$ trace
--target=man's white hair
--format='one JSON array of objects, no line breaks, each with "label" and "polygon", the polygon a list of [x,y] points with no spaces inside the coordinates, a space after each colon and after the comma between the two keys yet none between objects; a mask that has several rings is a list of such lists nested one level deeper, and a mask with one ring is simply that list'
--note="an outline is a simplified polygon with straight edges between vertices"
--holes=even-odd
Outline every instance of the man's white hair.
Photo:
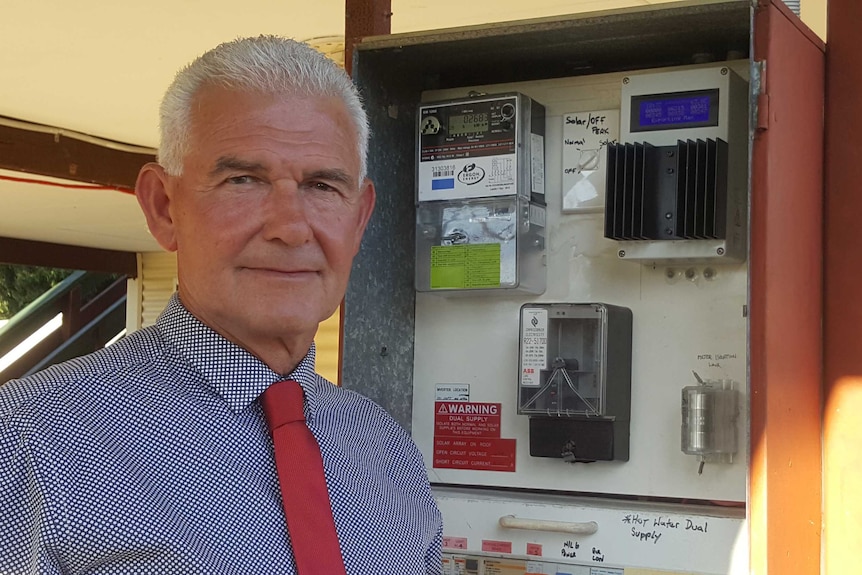
[{"label": "man's white hair", "polygon": [[339,98],[345,105],[353,121],[357,137],[356,146],[359,154],[360,166],[359,183],[365,177],[366,169],[369,132],[367,117],[357,90],[350,78],[337,64],[307,44],[275,36],[266,35],[252,38],[243,38],[221,44],[196,59],[178,72],[162,101],[160,109],[160,143],[158,155],[159,162],[170,175],[181,175],[184,157],[190,150],[191,111],[195,97],[202,87],[215,86],[265,94],[306,97],[327,96]]}]

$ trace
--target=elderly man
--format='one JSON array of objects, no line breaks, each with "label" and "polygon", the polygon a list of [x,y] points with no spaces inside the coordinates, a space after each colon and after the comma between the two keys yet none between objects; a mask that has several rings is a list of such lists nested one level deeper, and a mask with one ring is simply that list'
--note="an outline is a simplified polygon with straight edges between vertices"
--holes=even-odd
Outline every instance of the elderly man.
[{"label": "elderly man", "polygon": [[0,573],[245,573],[391,575],[440,573],[441,518],[430,492],[420,454],[406,433],[378,406],[353,392],[333,386],[314,373],[314,337],[319,323],[335,310],[344,295],[352,263],[373,208],[376,191],[365,175],[368,127],[355,87],[339,68],[306,45],[270,36],[223,43],[179,72],[162,102],[160,162],[142,167],[136,191],[152,234],[165,249],[177,251],[179,290],[154,326],[135,332],[107,349],[0,387]]}]

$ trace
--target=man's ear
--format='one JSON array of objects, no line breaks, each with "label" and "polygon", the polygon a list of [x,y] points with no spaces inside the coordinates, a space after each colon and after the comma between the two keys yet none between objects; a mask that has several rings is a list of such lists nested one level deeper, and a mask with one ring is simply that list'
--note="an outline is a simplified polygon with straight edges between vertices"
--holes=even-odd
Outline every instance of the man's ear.
[{"label": "man's ear", "polygon": [[146,218],[150,232],[159,244],[166,250],[175,251],[177,247],[176,231],[170,208],[171,196],[168,190],[168,176],[163,167],[156,163],[148,163],[141,168],[137,179],[135,191],[139,204]]},{"label": "man's ear", "polygon": [[359,203],[358,225],[356,229],[354,255],[358,253],[363,234],[372,215],[376,199],[376,191],[373,183],[370,179],[365,178],[361,185]]}]

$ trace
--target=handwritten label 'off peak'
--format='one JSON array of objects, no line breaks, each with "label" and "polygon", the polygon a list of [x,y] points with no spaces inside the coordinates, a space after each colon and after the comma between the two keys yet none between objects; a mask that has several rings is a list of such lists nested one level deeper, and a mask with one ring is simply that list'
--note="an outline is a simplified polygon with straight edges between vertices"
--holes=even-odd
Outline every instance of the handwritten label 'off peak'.
[{"label": "handwritten label 'off peak'", "polygon": [[[610,135],[610,126],[606,125],[608,118],[604,115],[594,115],[590,113],[583,114],[569,115],[565,116],[565,125],[583,126],[588,129],[594,135]],[[577,142],[583,142],[583,140],[567,140],[564,142],[568,145],[578,145]]]}]

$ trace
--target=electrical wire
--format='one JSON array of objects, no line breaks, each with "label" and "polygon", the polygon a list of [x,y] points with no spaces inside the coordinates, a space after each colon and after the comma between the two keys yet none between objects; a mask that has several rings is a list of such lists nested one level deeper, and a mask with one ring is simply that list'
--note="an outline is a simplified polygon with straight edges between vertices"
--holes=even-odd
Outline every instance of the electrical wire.
[{"label": "electrical wire", "polygon": [[134,190],[117,186],[108,186],[81,184],[70,184],[59,182],[55,182],[30,178],[26,178],[10,176],[0,174],[0,180],[23,183],[50,186],[68,189],[97,190],[105,190],[116,191],[133,195],[135,194]]},{"label": "electrical wire", "polygon": [[[118,142],[86,134],[60,128],[27,122],[0,116],[0,126],[4,126],[28,131],[49,134],[78,140],[105,148],[128,153],[152,155],[156,155],[156,149]],[[50,186],[68,189],[101,190],[119,191],[123,193],[134,194],[134,189],[117,186],[107,186],[83,184],[70,184],[29,178],[0,175],[0,180],[31,184]]]},{"label": "electrical wire", "polygon": [[12,128],[35,132],[50,134],[74,139],[114,150],[137,154],[155,155],[157,151],[153,148],[128,144],[70,130],[28,122],[0,116],[0,125]]}]

